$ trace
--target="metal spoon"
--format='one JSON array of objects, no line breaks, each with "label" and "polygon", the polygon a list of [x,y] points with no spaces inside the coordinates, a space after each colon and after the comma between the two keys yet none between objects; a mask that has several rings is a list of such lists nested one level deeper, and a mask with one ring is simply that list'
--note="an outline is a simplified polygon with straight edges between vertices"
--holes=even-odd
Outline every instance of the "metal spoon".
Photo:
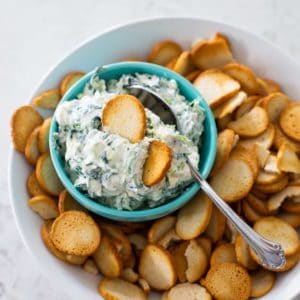
[{"label": "metal spoon", "polygon": [[[256,254],[263,266],[265,266],[270,269],[280,269],[286,262],[285,256],[282,247],[279,243],[273,242],[264,238],[256,232],[237,215],[225,201],[221,199],[208,183],[193,166],[187,156],[186,158],[187,164],[188,164],[192,174],[199,183],[202,189],[218,208],[232,223],[237,230],[243,237]],[[131,94],[136,96],[143,104],[147,108],[159,116],[164,123],[174,125],[180,133],[182,129],[179,121],[169,105],[157,94],[150,88],[139,84],[133,83],[126,86],[130,93]]]}]

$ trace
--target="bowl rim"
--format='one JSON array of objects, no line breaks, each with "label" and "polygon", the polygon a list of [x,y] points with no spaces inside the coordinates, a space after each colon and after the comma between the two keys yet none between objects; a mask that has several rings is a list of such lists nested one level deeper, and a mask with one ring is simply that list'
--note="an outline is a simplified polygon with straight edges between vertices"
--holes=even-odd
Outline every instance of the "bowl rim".
[{"label": "bowl rim", "polygon": [[[82,193],[74,186],[61,163],[60,156],[56,150],[53,136],[57,131],[57,125],[56,116],[57,108],[63,103],[67,101],[71,101],[81,92],[84,85],[96,74],[100,67],[97,67],[78,80],[66,93],[62,98],[57,107],[52,118],[49,136],[49,146],[51,158],[56,172],[62,183],[69,193],[82,205],[96,214],[120,221],[139,221],[143,219],[154,219],[170,213],[178,209],[192,199],[200,189],[200,185],[194,181],[189,185],[177,196],[165,203],[156,207],[137,210],[120,210],[106,206],[94,200],[90,197]],[[130,73],[141,72],[152,74],[156,74],[161,73],[161,77],[167,78],[168,80],[173,79],[177,82],[180,92],[187,98],[199,99],[205,114],[205,119],[202,126],[208,131],[208,135],[210,139],[209,145],[209,149],[205,158],[201,176],[206,179],[213,166],[216,154],[217,142],[217,130],[213,114],[207,103],[199,92],[187,79],[171,70],[159,65],[143,62],[118,62],[101,66],[100,70],[103,74],[120,70],[131,69]]]}]

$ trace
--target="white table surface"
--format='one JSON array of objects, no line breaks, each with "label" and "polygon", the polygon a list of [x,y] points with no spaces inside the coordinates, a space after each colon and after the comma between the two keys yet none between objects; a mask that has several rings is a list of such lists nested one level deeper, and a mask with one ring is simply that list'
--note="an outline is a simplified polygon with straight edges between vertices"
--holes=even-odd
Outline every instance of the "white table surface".
[{"label": "white table surface", "polygon": [[300,57],[300,0],[294,0],[194,0],[164,0],[86,0],[82,1],[68,0],[0,0],[0,96],[1,102],[0,127],[1,131],[0,146],[1,151],[0,160],[0,299],[19,300],[71,300],[63,292],[57,289],[54,282],[50,282],[43,273],[47,272],[37,268],[23,245],[14,222],[8,198],[7,167],[10,142],[9,123],[11,114],[16,107],[29,101],[29,96],[45,72],[80,42],[114,25],[138,19],[159,16],[196,16],[226,22],[263,36],[283,48],[299,61]]}]

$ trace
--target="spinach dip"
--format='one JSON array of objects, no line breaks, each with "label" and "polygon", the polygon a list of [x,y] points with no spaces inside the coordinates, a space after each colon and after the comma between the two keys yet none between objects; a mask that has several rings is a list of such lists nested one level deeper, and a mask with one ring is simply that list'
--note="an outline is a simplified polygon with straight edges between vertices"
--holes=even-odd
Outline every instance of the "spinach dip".
[{"label": "spinach dip", "polygon": [[[188,155],[193,165],[198,167],[199,161],[199,147],[201,143],[201,135],[203,130],[204,112],[200,107],[197,99],[190,103],[180,94],[176,81],[147,74],[124,75],[118,80],[111,80],[107,82],[99,78],[99,73],[96,73],[86,85],[82,93],[76,99],[62,103],[56,111],[56,118],[59,128],[56,137],[57,148],[64,160],[66,170],[75,187],[93,199],[107,206],[121,210],[134,210],[155,207],[167,202],[182,192],[193,180],[188,166],[183,156]],[[125,86],[132,82],[137,82],[151,88],[165,100],[172,108],[179,120],[184,131],[181,135],[173,125],[165,125],[157,115],[146,109],[147,124],[145,136],[139,143],[132,144],[126,139],[118,135],[107,132],[102,126],[102,111],[107,102],[119,94],[129,94]],[[164,141],[172,150],[172,159],[171,166],[164,179],[152,187],[144,186],[142,179],[144,163],[147,157],[149,143],[155,139]]]}]

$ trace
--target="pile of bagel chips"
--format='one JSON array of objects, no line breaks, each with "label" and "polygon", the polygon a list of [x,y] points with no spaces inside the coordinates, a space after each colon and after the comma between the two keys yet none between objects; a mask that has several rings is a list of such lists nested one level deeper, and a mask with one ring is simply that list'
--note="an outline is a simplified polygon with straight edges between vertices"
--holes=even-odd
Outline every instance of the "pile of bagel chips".
[{"label": "pile of bagel chips", "polygon": [[[287,259],[285,266],[275,272],[264,268],[255,254],[233,227],[201,191],[185,206],[176,213],[151,222],[139,223],[114,222],[93,215],[75,201],[62,186],[54,170],[49,153],[48,137],[51,118],[44,120],[36,108],[54,109],[67,89],[85,74],[81,72],[68,73],[59,86],[36,97],[31,104],[18,108],[11,119],[12,138],[15,149],[23,153],[33,169],[27,181],[27,187],[30,198],[27,203],[44,221],[41,230],[41,237],[49,251],[60,260],[70,264],[79,265],[87,272],[102,276],[98,288],[99,293],[106,299],[146,299],[151,291],[159,291],[163,300],[192,299],[235,299],[239,300],[262,296],[268,293],[275,284],[277,273],[287,271],[296,266],[300,257],[298,228],[300,224],[300,161],[298,155],[300,151],[300,103],[294,101],[282,91],[280,85],[272,80],[261,78],[249,68],[234,59],[228,38],[218,33],[208,39],[199,39],[189,50],[185,50],[175,41],[165,40],[154,45],[146,60],[169,68],[190,80],[208,102],[214,114],[218,128],[218,139],[216,160],[208,180],[217,193],[246,221],[261,235],[282,245]],[[148,161],[145,165],[143,178],[145,185],[152,186],[161,180],[167,171],[171,158],[171,152],[165,144],[159,142],[150,146]],[[122,130],[113,121],[118,113],[122,115],[117,102],[108,109],[107,126],[122,136]],[[133,142],[138,142],[145,128],[138,122],[127,138]],[[153,166],[159,157],[163,167]],[[126,58],[125,61],[140,60],[136,58]],[[140,111],[139,120],[144,120]],[[138,105],[130,108],[138,110]]]}]

